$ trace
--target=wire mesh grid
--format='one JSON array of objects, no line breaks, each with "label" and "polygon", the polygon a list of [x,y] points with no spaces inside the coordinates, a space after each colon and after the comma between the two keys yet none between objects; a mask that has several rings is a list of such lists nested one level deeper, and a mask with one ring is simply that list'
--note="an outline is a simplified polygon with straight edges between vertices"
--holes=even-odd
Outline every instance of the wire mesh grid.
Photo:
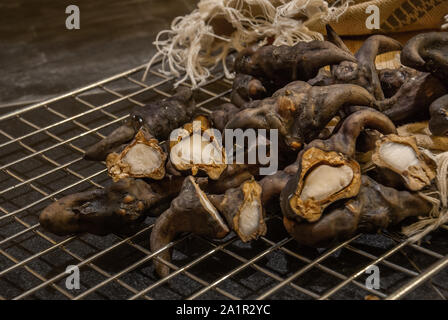
[{"label": "wire mesh grid", "polygon": [[[114,234],[102,237],[85,234],[67,237],[59,237],[45,231],[39,226],[38,215],[43,208],[64,195],[106,185],[109,181],[104,164],[82,160],[84,149],[112,131],[127,117],[130,107],[143,105],[150,100],[171,96],[174,79],[152,70],[146,81],[140,81],[145,66],[140,66],[91,85],[11,113],[0,115],[0,299],[263,299],[362,299],[373,296],[382,299],[414,298],[448,299],[448,246],[447,227],[443,226],[419,243],[414,245],[394,232],[371,235],[358,235],[332,248],[324,250],[301,247],[285,231],[277,208],[268,209],[267,235],[247,244],[243,243],[232,233],[222,240],[216,241],[189,234],[185,235],[156,252],[149,251],[149,237],[155,218],[147,218],[141,230],[130,236]],[[208,111],[229,100],[231,82],[218,72],[199,88],[198,105]],[[69,290],[66,286],[66,268],[69,264],[80,267],[81,289]],[[381,279],[379,290],[366,285],[367,271],[372,264],[379,266]],[[156,277],[152,262],[156,258],[170,267],[171,274],[162,280]],[[173,248],[173,259],[169,263],[156,256],[158,252]]]}]

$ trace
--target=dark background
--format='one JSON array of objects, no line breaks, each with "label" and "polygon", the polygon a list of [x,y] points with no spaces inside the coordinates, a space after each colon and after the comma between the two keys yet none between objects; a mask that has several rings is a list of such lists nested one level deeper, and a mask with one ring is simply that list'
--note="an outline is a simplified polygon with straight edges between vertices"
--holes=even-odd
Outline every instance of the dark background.
[{"label": "dark background", "polygon": [[[0,2],[0,106],[20,106],[66,92],[145,63],[154,52],[152,42],[159,31],[168,27],[174,17],[188,13],[195,8],[197,0],[72,0],[16,0]],[[80,30],[66,30],[65,21],[68,16],[65,12],[66,7],[72,3],[80,8]]]}]

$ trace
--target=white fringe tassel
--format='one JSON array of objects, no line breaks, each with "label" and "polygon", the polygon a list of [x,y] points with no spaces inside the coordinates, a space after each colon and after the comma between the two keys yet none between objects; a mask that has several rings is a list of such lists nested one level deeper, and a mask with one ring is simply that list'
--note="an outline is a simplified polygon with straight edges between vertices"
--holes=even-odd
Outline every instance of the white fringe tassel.
[{"label": "white fringe tassel", "polygon": [[[171,29],[159,32],[154,42],[157,52],[148,63],[142,80],[145,80],[150,68],[158,59],[162,59],[160,73],[178,78],[183,74],[185,75],[175,83],[175,87],[189,79],[194,88],[204,83],[216,66],[221,63],[227,78],[233,78],[226,64],[226,57],[232,49],[240,50],[251,43],[270,38],[274,39],[273,45],[293,45],[300,41],[323,40],[322,34],[309,30],[307,25],[317,19],[329,22],[337,19],[343,14],[352,0],[339,0],[331,8],[325,0],[200,0],[198,8],[188,15],[175,18],[172,22]],[[227,23],[231,28],[230,37],[215,33],[213,23],[223,28]]]},{"label": "white fringe tassel", "polygon": [[441,29],[444,30],[448,30],[448,13],[444,18],[446,23],[441,26]]},{"label": "white fringe tassel", "polygon": [[448,222],[448,151],[435,156],[428,151],[426,153],[436,161],[437,167],[437,172],[436,181],[438,190],[436,193],[424,194],[420,195],[433,204],[434,208],[428,217],[421,217],[419,221],[411,225],[402,228],[402,233],[410,237],[409,241],[414,242],[420,241],[423,237],[440,226]]}]

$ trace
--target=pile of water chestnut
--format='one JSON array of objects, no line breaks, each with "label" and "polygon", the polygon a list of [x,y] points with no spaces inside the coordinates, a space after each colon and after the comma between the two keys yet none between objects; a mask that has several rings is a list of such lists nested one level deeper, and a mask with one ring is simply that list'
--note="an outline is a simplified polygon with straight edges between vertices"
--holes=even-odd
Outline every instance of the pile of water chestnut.
[{"label": "pile of water chestnut", "polygon": [[[398,135],[397,126],[426,120],[432,136],[448,135],[448,32],[422,33],[412,38],[403,46],[392,38],[382,35],[371,35],[356,53],[352,53],[331,27],[327,25],[327,41],[301,42],[293,46],[252,45],[237,54],[234,61],[235,74],[230,101],[206,113],[196,106],[194,90],[180,86],[170,98],[150,102],[145,106],[132,109],[128,118],[109,135],[86,150],[84,159],[92,161],[105,161],[111,181],[106,187],[65,196],[45,208],[40,215],[40,223],[43,228],[57,235],[84,233],[103,235],[111,233],[126,234],[138,231],[147,217],[157,217],[150,236],[150,247],[161,259],[153,260],[157,274],[164,278],[171,270],[163,261],[171,261],[171,250],[164,248],[183,232],[220,240],[232,231],[245,243],[266,234],[265,210],[268,205],[280,207],[284,228],[303,246],[327,247],[361,232],[376,232],[399,224],[404,220],[429,215],[434,206],[421,193],[436,190],[437,167],[434,158],[419,144],[413,135]],[[223,134],[225,129],[254,129],[277,130],[277,148],[278,170],[268,175],[259,174],[266,163],[257,157],[251,161],[227,161],[228,155],[216,132]],[[400,50],[401,66],[395,69],[378,69],[374,61],[379,54]],[[263,147],[271,153],[272,139],[256,139],[258,145],[234,147],[248,157],[252,147]]]}]

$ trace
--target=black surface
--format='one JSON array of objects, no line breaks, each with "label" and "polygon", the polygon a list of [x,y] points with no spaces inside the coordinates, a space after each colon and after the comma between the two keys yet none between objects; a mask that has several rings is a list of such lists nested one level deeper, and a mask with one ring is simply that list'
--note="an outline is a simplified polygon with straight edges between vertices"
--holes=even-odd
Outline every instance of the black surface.
[{"label": "black surface", "polygon": [[[152,42],[159,31],[168,27],[174,17],[185,14],[193,9],[197,0],[129,0],[125,1],[85,0],[70,1],[64,0],[37,0],[31,1],[20,0],[16,1],[0,1],[0,105],[40,100],[77,88],[140,65],[148,61],[154,52]],[[64,11],[69,4],[76,4],[80,9],[80,18],[81,22],[79,30],[66,30],[65,21],[68,16]]]}]

